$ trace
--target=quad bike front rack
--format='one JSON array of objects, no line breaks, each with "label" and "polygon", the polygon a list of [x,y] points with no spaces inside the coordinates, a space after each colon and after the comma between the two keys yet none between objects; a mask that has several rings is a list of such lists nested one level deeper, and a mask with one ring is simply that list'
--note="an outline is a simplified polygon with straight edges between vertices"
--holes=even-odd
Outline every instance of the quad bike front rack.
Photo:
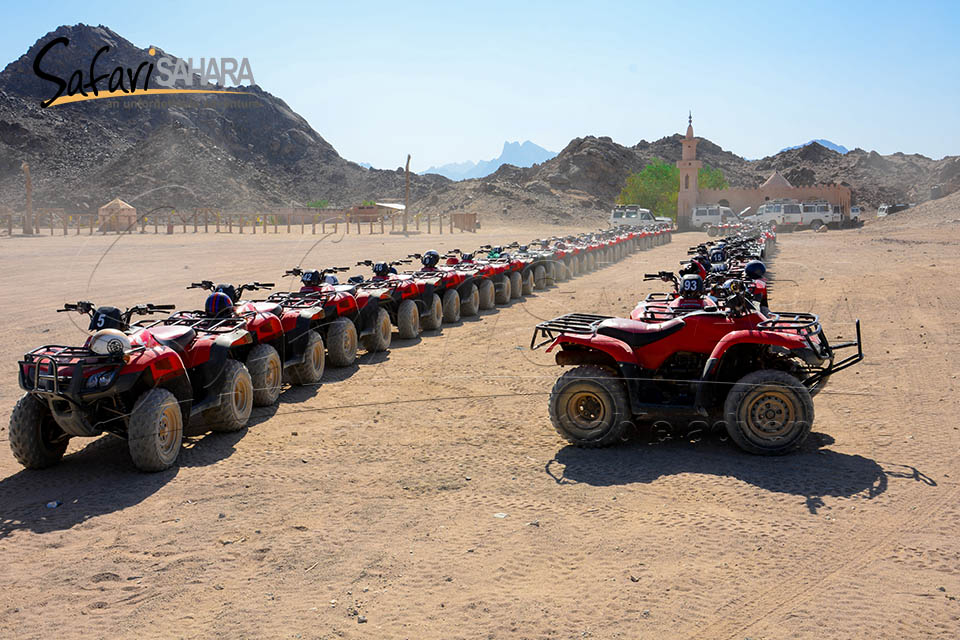
[{"label": "quad bike front rack", "polygon": [[[542,322],[535,326],[533,335],[531,339],[531,350],[535,350],[555,340],[558,335],[562,333],[589,335],[595,333],[597,325],[604,320],[611,318],[612,316],[578,313],[571,313],[548,321]],[[540,343],[537,339],[541,338]]]}]

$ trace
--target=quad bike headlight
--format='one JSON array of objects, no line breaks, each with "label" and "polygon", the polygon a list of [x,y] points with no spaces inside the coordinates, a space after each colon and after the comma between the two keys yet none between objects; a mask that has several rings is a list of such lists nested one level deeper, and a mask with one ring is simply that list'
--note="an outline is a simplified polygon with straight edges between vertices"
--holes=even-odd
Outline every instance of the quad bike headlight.
[{"label": "quad bike headlight", "polygon": [[88,390],[98,389],[105,389],[111,385],[116,375],[116,370],[111,371],[93,375],[86,379],[85,386]]}]

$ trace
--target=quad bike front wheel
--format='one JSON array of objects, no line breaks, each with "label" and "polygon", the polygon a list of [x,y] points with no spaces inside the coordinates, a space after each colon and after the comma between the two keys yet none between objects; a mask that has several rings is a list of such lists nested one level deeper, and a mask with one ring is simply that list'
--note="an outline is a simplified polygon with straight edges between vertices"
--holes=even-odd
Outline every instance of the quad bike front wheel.
[{"label": "quad bike front wheel", "polygon": [[17,461],[27,469],[42,469],[53,465],[60,461],[66,450],[69,438],[56,423],[46,403],[26,392],[17,402],[11,414],[8,433],[11,450]]},{"label": "quad bike front wheel", "polygon": [[353,364],[356,358],[358,340],[356,327],[349,318],[338,318],[331,324],[327,333],[327,354],[331,365],[335,367],[344,367]]},{"label": "quad bike front wheel", "polygon": [[215,407],[203,412],[203,419],[212,431],[221,432],[233,432],[242,429],[246,424],[250,416],[253,405],[253,386],[250,374],[247,368],[240,362],[229,358],[225,363],[218,381],[219,387],[213,392],[219,396],[219,404]]},{"label": "quad bike front wheel", "polygon": [[180,452],[183,436],[183,418],[177,398],[168,389],[154,388],[142,394],[135,404],[128,424],[128,448],[134,465],[140,470],[150,472],[164,471],[174,464]]},{"label": "quad bike front wheel", "polygon": [[761,455],[783,455],[799,447],[809,435],[814,418],[814,408],[810,392],[797,378],[783,371],[767,369],[753,372],[743,377],[733,386],[726,399],[724,406],[726,429],[732,440],[742,449],[750,453]]},{"label": "quad bike front wheel", "polygon": [[461,303],[458,291],[454,289],[450,289],[445,292],[442,300],[443,312],[443,322],[454,324],[460,320],[461,310]]},{"label": "quad bike front wheel", "polygon": [[500,274],[497,278],[497,286],[495,286],[495,303],[498,305],[504,305],[508,304],[511,298],[511,294],[512,286],[509,275],[505,274]]},{"label": "quad bike front wheel", "polygon": [[498,302],[496,288],[493,281],[486,278],[485,280],[481,281],[478,287],[479,295],[479,310],[489,310],[494,308],[496,303]]},{"label": "quad bike front wheel", "polygon": [[462,288],[461,301],[461,315],[468,317],[478,315],[480,298],[477,285],[472,282]]},{"label": "quad bike front wheel", "polygon": [[319,383],[323,375],[325,360],[325,347],[321,336],[316,330],[310,330],[306,337],[307,343],[304,353],[304,361],[289,368],[289,377],[292,384],[299,385],[314,384]]},{"label": "quad bike front wheel", "polygon": [[423,318],[423,330],[440,330],[443,320],[443,304],[439,295],[433,293],[430,306],[430,314]]},{"label": "quad bike front wheel", "polygon": [[253,406],[270,406],[276,402],[281,392],[283,369],[279,355],[273,346],[265,344],[259,344],[252,349],[246,359],[246,363],[253,385]]},{"label": "quad bike front wheel", "polygon": [[415,302],[408,299],[401,303],[397,313],[398,319],[398,334],[400,338],[405,340],[414,339],[419,336],[420,330],[420,318],[419,311]]},{"label": "quad bike front wheel", "polygon": [[360,339],[361,345],[367,352],[379,352],[386,351],[390,346],[392,335],[392,327],[389,314],[385,309],[379,307],[374,324],[373,331]]},{"label": "quad bike front wheel", "polygon": [[521,297],[523,292],[523,278],[521,273],[517,271],[509,273],[510,295],[511,299],[517,299]]},{"label": "quad bike front wheel", "polygon": [[620,441],[631,420],[628,397],[622,380],[608,369],[593,365],[581,365],[563,374],[554,385],[549,400],[549,413],[551,421],[558,434],[572,444],[583,447],[605,447]]}]

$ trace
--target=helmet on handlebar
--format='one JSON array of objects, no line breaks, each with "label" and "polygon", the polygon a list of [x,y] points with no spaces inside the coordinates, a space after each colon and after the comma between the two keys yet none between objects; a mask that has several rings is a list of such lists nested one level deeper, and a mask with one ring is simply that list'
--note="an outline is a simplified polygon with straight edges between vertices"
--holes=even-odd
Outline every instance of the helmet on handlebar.
[{"label": "helmet on handlebar", "polygon": [[755,280],[763,278],[766,272],[766,268],[763,262],[758,260],[752,260],[745,265],[744,270],[744,275],[750,279]]},{"label": "helmet on handlebar", "polygon": [[434,250],[429,250],[422,255],[421,261],[424,267],[431,268],[435,267],[440,261],[440,256],[438,252]]},{"label": "helmet on handlebar", "polygon": [[301,281],[304,286],[313,287],[321,286],[321,276],[319,270],[309,270],[303,272],[301,275]]},{"label": "helmet on handlebar", "polygon": [[207,298],[205,304],[205,312],[208,316],[215,317],[224,317],[230,315],[233,311],[234,306],[233,302],[227,294],[220,292],[213,292]]},{"label": "helmet on handlebar", "polygon": [[372,266],[372,270],[375,276],[379,278],[386,278],[390,274],[391,270],[391,266],[386,262],[377,262]]},{"label": "helmet on handlebar", "polygon": [[122,330],[126,328],[123,319],[121,309],[111,306],[101,306],[96,309],[91,318],[88,330],[93,331],[104,329],[109,329]]},{"label": "helmet on handlebar", "polygon": [[687,274],[680,280],[679,287],[680,295],[684,298],[698,298],[702,297],[704,288],[704,282],[702,277],[697,274]]}]

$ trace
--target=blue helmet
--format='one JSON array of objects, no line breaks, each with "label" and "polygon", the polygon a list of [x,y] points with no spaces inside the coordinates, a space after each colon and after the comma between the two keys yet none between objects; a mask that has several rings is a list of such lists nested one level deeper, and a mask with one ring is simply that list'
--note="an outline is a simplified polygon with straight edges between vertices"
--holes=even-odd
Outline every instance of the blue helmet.
[{"label": "blue helmet", "polygon": [[391,270],[391,266],[386,262],[377,262],[372,266],[372,270],[375,276],[381,277],[385,277],[390,274]]},{"label": "blue helmet", "polygon": [[208,316],[215,317],[223,317],[232,313],[234,307],[233,302],[227,294],[219,292],[214,292],[209,295],[205,302],[205,312]]},{"label": "blue helmet", "polygon": [[745,265],[744,270],[744,275],[750,279],[755,280],[763,278],[766,272],[766,268],[763,262],[758,260],[752,260]]}]

